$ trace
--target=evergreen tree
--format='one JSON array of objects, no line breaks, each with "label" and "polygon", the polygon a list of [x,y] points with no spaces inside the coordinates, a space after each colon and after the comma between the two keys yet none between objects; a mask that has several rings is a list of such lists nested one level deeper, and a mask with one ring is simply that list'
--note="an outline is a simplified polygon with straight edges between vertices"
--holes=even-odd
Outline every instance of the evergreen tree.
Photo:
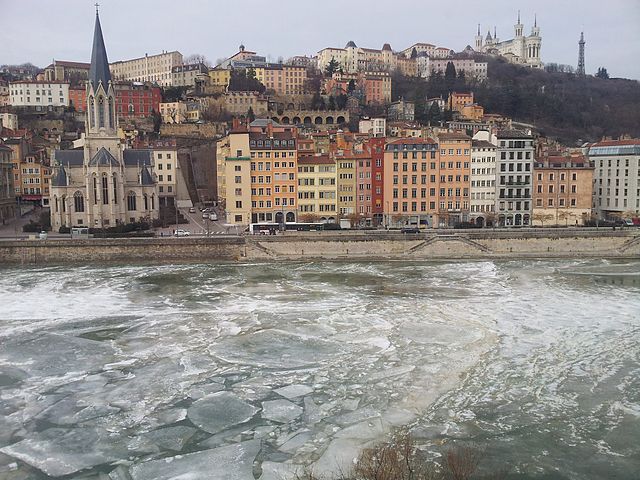
[{"label": "evergreen tree", "polygon": [[339,63],[332,56],[332,58],[325,68],[325,72],[328,77],[332,76],[339,68]]},{"label": "evergreen tree", "polygon": [[416,48],[414,47],[411,52],[410,58],[413,59],[417,58],[418,55],[417,52]]},{"label": "evergreen tree", "polygon": [[348,82],[347,91],[348,93],[352,93],[356,88],[356,84],[354,79],[352,79]]},{"label": "evergreen tree", "polygon": [[336,97],[336,105],[338,110],[342,110],[346,107],[348,96],[345,94],[341,94]]},{"label": "evergreen tree", "polygon": [[605,79],[609,79],[609,75],[606,68],[604,67],[599,67],[595,76],[598,78]]},{"label": "evergreen tree", "polygon": [[447,90],[447,94],[454,90],[453,89],[456,83],[457,75],[455,67],[452,62],[448,62],[446,68],[444,77]]},{"label": "evergreen tree", "polygon": [[336,105],[335,100],[333,96],[330,96],[328,102],[328,109],[330,110],[334,110],[336,109]]},{"label": "evergreen tree", "polygon": [[253,110],[251,106],[250,106],[247,113],[247,117],[249,121],[249,122],[253,122],[255,119],[256,118]]}]

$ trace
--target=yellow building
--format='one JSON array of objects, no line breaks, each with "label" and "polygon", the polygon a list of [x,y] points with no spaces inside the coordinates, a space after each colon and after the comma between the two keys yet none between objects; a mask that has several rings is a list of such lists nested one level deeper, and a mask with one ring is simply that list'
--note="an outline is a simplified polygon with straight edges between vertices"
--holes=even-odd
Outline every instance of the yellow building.
[{"label": "yellow building", "polygon": [[251,220],[251,179],[249,141],[249,136],[247,131],[236,126],[234,130],[224,139],[218,142],[217,156],[218,176],[218,190],[219,202],[226,212],[226,223],[235,224],[249,224]]},{"label": "yellow building", "polygon": [[322,221],[335,222],[337,215],[337,196],[336,161],[327,155],[317,155],[298,158],[298,206],[300,221]]},{"label": "yellow building", "polygon": [[337,174],[337,180],[338,210],[340,216],[345,217],[356,213],[356,168],[357,158],[345,156],[336,156]]},{"label": "yellow building", "polygon": [[211,85],[224,87],[225,91],[228,86],[230,82],[231,70],[221,69],[216,68],[209,70],[208,74],[210,78]]},{"label": "yellow building", "polygon": [[257,79],[269,90],[273,90],[276,94],[283,95],[295,95],[304,93],[304,84],[307,79],[306,68],[302,66],[282,65],[272,65],[268,67],[261,67],[255,68],[255,74]]}]

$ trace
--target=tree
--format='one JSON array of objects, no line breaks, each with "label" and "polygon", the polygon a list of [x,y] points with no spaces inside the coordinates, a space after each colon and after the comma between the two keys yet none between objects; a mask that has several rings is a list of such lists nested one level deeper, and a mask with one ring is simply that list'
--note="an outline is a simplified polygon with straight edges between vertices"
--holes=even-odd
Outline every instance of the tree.
[{"label": "tree", "polygon": [[414,59],[418,56],[416,48],[414,47],[411,52],[410,57],[412,59]]},{"label": "tree", "polygon": [[598,78],[603,79],[609,79],[609,75],[606,68],[604,67],[599,67],[595,76]]},{"label": "tree", "polygon": [[356,88],[356,84],[354,79],[350,79],[352,80],[349,80],[347,88],[347,93],[352,93]]},{"label": "tree", "polygon": [[231,70],[231,73],[229,82],[228,91],[256,91],[263,94],[267,88],[259,81],[255,78],[255,71],[251,71],[254,69],[249,69],[249,71],[239,70]]},{"label": "tree", "polygon": [[329,96],[328,105],[328,110],[332,110],[332,111],[336,109],[336,104],[334,96]]},{"label": "tree", "polygon": [[184,58],[183,61],[184,64],[197,64],[201,63],[208,67],[211,67],[211,62],[204,55],[200,54],[193,54]]},{"label": "tree", "polygon": [[155,109],[152,109],[151,115],[153,119],[153,129],[155,133],[159,133],[162,121],[162,118],[159,112],[155,111]]},{"label": "tree", "polygon": [[332,57],[330,61],[325,68],[325,72],[328,77],[332,76],[339,68],[339,63]]},{"label": "tree", "polygon": [[442,119],[442,113],[439,106],[437,102],[432,102],[432,103],[427,113],[427,122],[432,122],[437,123],[441,121]]},{"label": "tree", "polygon": [[544,222],[546,221],[553,220],[554,216],[552,214],[539,212],[540,213],[535,213],[533,214],[533,218],[534,222],[540,222],[542,227],[544,227]]},{"label": "tree", "polygon": [[247,119],[248,119],[250,123],[254,121],[256,117],[255,116],[254,112],[251,106],[250,106],[247,113]]},{"label": "tree", "polygon": [[448,62],[446,68],[444,77],[445,79],[445,83],[447,88],[447,92],[450,93],[454,88],[457,76],[457,73],[453,62]]}]

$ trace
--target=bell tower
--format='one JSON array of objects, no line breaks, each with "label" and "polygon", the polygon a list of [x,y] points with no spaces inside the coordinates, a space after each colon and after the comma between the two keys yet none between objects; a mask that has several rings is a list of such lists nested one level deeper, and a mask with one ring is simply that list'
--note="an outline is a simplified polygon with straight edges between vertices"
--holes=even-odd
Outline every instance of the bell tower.
[{"label": "bell tower", "polygon": [[102,33],[98,10],[98,4],[96,4],[96,15],[89,78],[87,84],[87,108],[86,131],[87,137],[115,137],[117,133],[117,121],[115,95],[115,90],[112,82],[107,55]]}]

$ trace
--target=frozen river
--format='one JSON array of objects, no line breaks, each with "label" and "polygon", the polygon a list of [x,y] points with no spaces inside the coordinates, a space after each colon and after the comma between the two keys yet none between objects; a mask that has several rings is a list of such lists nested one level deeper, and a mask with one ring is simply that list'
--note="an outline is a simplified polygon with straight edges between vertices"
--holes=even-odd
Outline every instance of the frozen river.
[{"label": "frozen river", "polygon": [[524,261],[437,263],[311,263],[13,268],[0,268],[0,478],[8,480],[50,478],[170,479],[189,472],[188,479],[284,479],[304,466],[324,474],[345,470],[363,447],[386,439],[398,427],[410,427],[422,449],[437,457],[449,444],[472,444],[482,448],[486,470],[508,467],[514,478],[615,479],[638,478],[640,459],[640,261]]}]

